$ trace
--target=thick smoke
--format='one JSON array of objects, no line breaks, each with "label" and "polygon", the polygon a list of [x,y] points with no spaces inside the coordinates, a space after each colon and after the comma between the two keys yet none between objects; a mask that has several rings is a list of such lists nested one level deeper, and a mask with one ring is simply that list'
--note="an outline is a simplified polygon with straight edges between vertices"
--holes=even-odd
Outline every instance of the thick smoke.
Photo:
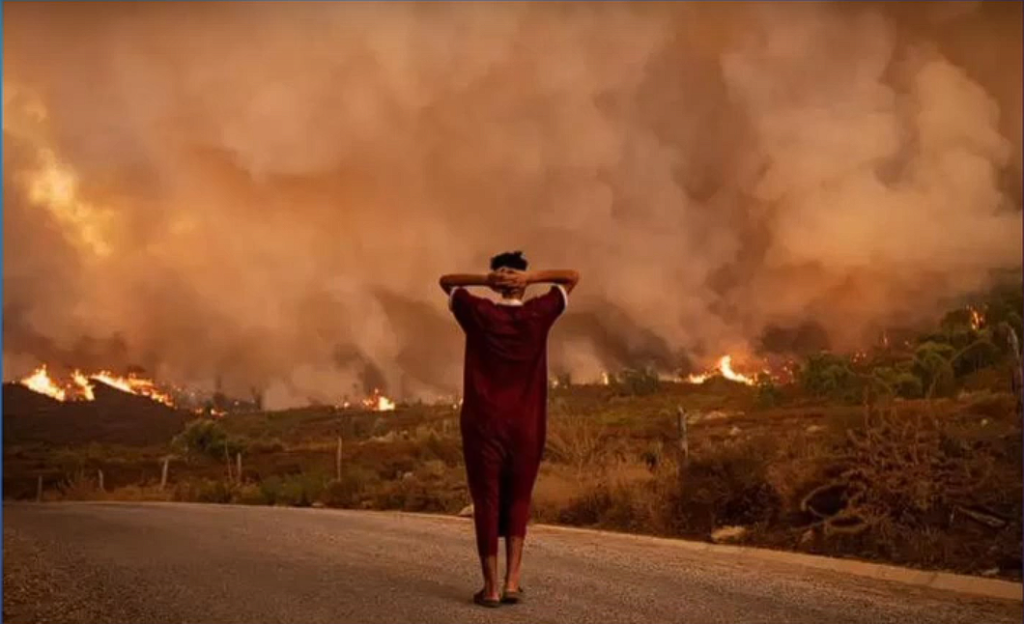
[{"label": "thick smoke", "polygon": [[585,279],[552,340],[553,367],[587,379],[618,365],[652,363],[666,369],[699,366],[726,352],[753,353],[765,336],[812,326],[834,346],[860,345],[886,324],[924,321],[938,302],[986,286],[992,269],[1019,266],[1021,255],[1021,7],[1019,3],[939,3],[933,6],[781,4],[574,5],[276,3],[64,5],[4,5],[4,374],[13,378],[40,361],[84,367],[139,365],[166,380],[214,385],[242,395],[257,387],[273,407],[358,395],[378,384],[399,397],[433,397],[455,392],[460,383],[461,343],[435,279],[443,272],[482,270],[493,252],[522,248],[535,265],[578,268]]}]

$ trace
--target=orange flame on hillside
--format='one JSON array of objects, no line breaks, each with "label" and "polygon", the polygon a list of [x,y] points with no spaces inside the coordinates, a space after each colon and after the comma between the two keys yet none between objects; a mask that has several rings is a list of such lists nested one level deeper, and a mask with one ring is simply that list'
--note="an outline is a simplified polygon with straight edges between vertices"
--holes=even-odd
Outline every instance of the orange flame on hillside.
[{"label": "orange flame on hillside", "polygon": [[21,384],[33,391],[50,397],[60,401],[64,401],[66,397],[66,392],[51,379],[44,364],[38,368],[30,375],[20,380]]},{"label": "orange flame on hillside", "polygon": [[72,381],[80,390],[85,399],[90,401],[95,399],[94,392],[93,393],[94,387],[89,381],[88,377],[76,369],[76,370],[72,372]]},{"label": "orange flame on hillside", "polygon": [[100,382],[127,393],[146,397],[174,408],[174,403],[168,394],[158,389],[154,381],[131,374],[126,377],[116,375],[108,371],[100,371],[96,373],[88,374],[76,369],[71,374],[70,381],[62,383],[56,381],[49,375],[46,365],[42,365],[30,375],[20,380],[22,385],[38,393],[46,395],[59,401],[76,400],[95,401],[95,382]]},{"label": "orange flame on hillside", "polygon": [[132,374],[126,377],[117,376],[108,371],[101,371],[89,377],[128,393],[144,396],[169,406],[174,406],[173,402],[169,395],[157,389],[155,382],[149,379],[141,378]]},{"label": "orange flame on hillside", "polygon": [[719,359],[716,366],[713,370],[697,375],[692,374],[687,377],[686,382],[694,384],[701,384],[715,376],[720,376],[735,382],[741,383],[747,385],[755,385],[755,379],[749,376],[737,372],[732,369],[731,356],[725,355]]}]

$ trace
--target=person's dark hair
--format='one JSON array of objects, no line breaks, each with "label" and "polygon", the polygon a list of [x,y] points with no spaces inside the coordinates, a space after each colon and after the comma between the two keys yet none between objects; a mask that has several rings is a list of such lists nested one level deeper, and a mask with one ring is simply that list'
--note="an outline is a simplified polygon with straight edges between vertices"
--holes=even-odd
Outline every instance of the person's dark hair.
[{"label": "person's dark hair", "polygon": [[516,270],[525,271],[528,267],[528,262],[523,256],[523,251],[515,251],[502,253],[491,258],[490,267],[492,271],[496,271],[502,268],[508,268]]}]

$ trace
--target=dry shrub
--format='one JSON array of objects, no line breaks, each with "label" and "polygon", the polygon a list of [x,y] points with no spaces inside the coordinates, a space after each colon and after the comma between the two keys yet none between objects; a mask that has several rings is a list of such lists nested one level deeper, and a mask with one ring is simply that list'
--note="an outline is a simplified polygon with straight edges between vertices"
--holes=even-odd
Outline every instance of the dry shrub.
[{"label": "dry shrub", "polygon": [[[918,409],[896,412],[890,405],[864,410],[859,426],[846,430],[848,443],[834,463],[838,473],[816,493],[835,516],[822,519],[816,549],[932,566],[956,564],[960,569],[976,571],[993,567],[1019,567],[1021,539],[1020,425],[996,431],[980,428],[978,416]],[[980,511],[997,526],[986,526],[970,517],[971,510]],[[828,503],[829,496],[835,499],[836,505]]]},{"label": "dry shrub", "polygon": [[104,500],[127,501],[170,501],[172,498],[172,492],[168,489],[161,490],[157,485],[127,485],[108,492],[104,495]]},{"label": "dry shrub", "polygon": [[218,503],[224,504],[232,502],[233,492],[231,485],[221,480],[207,479],[190,479],[177,482],[171,496],[174,501],[187,502],[195,502]]},{"label": "dry shrub", "polygon": [[902,417],[891,409],[865,410],[863,428],[849,430],[850,454],[847,460],[850,466],[843,476],[849,482],[863,484],[866,493],[856,509],[870,522],[882,528],[900,526],[909,529],[918,529],[926,525],[940,523],[947,518],[955,505],[965,503],[984,488],[993,468],[992,458],[989,454],[974,452],[959,439],[946,435],[943,422],[931,415],[918,412],[909,417]]},{"label": "dry shrub", "polygon": [[572,503],[573,499],[579,495],[588,485],[584,482],[584,478],[563,466],[544,464],[533,491],[532,508],[532,516],[536,521],[553,523],[558,521],[561,511]]},{"label": "dry shrub", "polygon": [[773,438],[764,437],[724,441],[713,453],[699,455],[692,458],[682,478],[675,502],[676,515],[674,525],[676,532],[683,535],[707,535],[716,527],[731,525],[750,525],[771,523],[777,519],[782,508],[782,499],[769,481],[768,470],[778,451]]},{"label": "dry shrub", "polygon": [[549,422],[545,452],[545,456],[549,461],[568,465],[575,469],[577,474],[582,474],[585,469],[601,463],[602,456],[608,452],[605,443],[605,429],[591,418],[573,414],[567,414]]},{"label": "dry shrub", "polygon": [[372,491],[372,498],[368,499],[365,504],[375,509],[393,509],[409,511],[452,514],[457,512],[468,503],[469,497],[463,474],[456,475],[458,471],[448,471],[446,478],[425,480],[418,477],[414,474],[410,477],[382,483],[380,487]]},{"label": "dry shrub", "polygon": [[361,508],[364,502],[372,498],[372,493],[380,486],[381,480],[379,475],[374,471],[359,465],[349,465],[343,469],[341,479],[333,481],[329,484],[324,495],[324,503],[329,506],[347,508]]},{"label": "dry shrub", "polygon": [[60,500],[73,500],[80,501],[101,500],[106,497],[106,493],[100,491],[96,477],[87,476],[83,471],[78,471],[60,482],[57,488],[57,493],[56,498]]},{"label": "dry shrub", "polygon": [[275,475],[263,480],[260,484],[261,494],[268,504],[303,507],[310,507],[313,503],[320,502],[326,489],[327,479],[321,475],[310,473],[301,473],[279,477]]}]

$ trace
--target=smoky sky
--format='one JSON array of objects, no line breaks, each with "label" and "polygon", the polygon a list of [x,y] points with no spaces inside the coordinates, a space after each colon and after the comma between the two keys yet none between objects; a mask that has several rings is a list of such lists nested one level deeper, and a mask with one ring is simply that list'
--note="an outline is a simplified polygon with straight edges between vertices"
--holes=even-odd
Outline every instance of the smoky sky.
[{"label": "smoky sky", "polygon": [[319,3],[4,3],[4,375],[11,379],[41,362],[84,367],[141,366],[163,380],[264,391],[270,407],[331,400],[378,385],[403,398],[445,396],[460,386],[462,344],[436,280],[444,272],[482,271],[493,253],[521,248],[535,267],[577,268],[584,279],[551,339],[551,368],[585,379],[617,366],[699,367],[725,353],[754,353],[766,334],[813,326],[834,349],[871,341],[882,326],[926,321],[939,303],[987,286],[994,271],[1021,262],[1021,3],[667,4],[340,4]]}]

